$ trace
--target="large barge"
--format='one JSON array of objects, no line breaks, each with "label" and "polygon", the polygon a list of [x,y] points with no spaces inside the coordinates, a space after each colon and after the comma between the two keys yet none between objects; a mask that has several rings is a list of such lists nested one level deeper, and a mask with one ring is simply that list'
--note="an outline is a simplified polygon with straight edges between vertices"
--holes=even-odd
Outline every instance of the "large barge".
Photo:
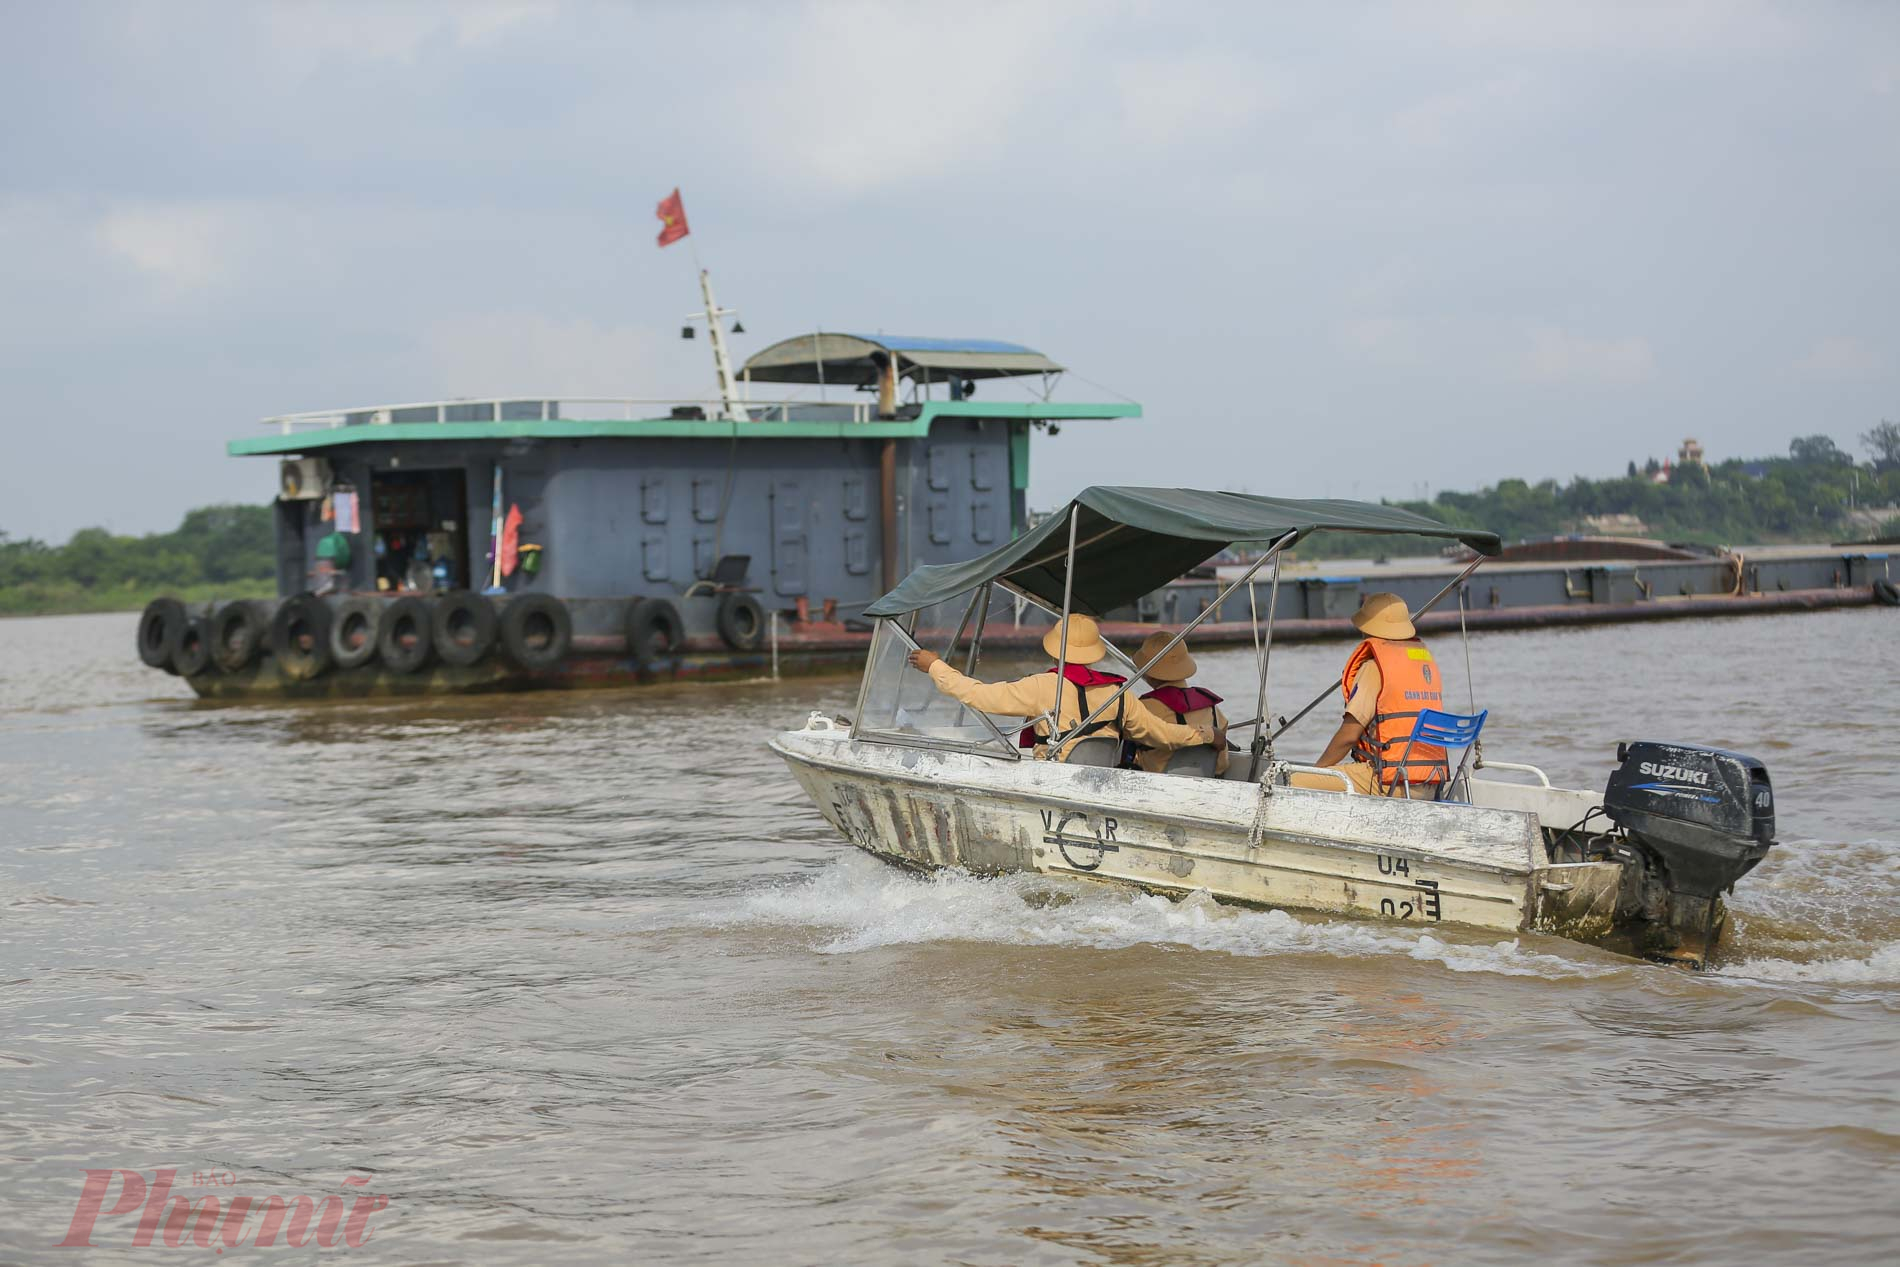
[{"label": "large barge", "polygon": [[[372,406],[266,418],[269,433],[230,442],[228,453],[277,460],[277,598],[190,605],[155,599],[140,617],[137,649],[146,665],[182,676],[202,698],[313,697],[500,690],[803,673],[861,666],[871,636],[861,610],[918,566],[975,558],[1032,527],[1026,496],[1033,434],[1070,421],[1140,417],[1135,404],[1053,401],[1061,365],[1018,343],[815,332],[774,343],[732,370],[721,310],[701,275],[719,385],[716,399],[681,401],[530,396]],[[1495,565],[1426,622],[1477,629],[1805,609],[1868,603],[1894,594],[1887,555],[1878,549],[1786,547],[1697,557],[1552,557]],[[1272,613],[1265,593],[1234,594],[1196,630],[1200,643],[1247,642],[1270,613],[1282,639],[1352,636],[1347,617],[1370,589],[1394,592],[1416,604],[1460,570],[1455,560],[1287,564]],[[1219,601],[1222,568],[1216,563],[1108,615],[1107,630],[1130,638],[1133,625],[1179,628]],[[989,646],[1033,646],[1050,615],[1020,602],[986,615]],[[802,399],[754,399],[757,385],[794,385]],[[1021,401],[988,398],[1010,382],[1034,387]]]},{"label": "large barge", "polygon": [[[915,566],[976,556],[1025,529],[1031,433],[1066,421],[1140,416],[1139,405],[1051,400],[1062,366],[1018,343],[817,333],[773,343],[734,371],[726,350],[724,316],[704,284],[719,395],[694,401],[520,397],[372,406],[266,418],[269,433],[230,442],[229,454],[276,459],[277,599],[187,605],[161,597],[142,613],[137,648],[146,665],[180,675],[204,698],[314,697],[605,684],[806,671],[857,662],[868,640],[856,613]],[[1034,385],[1016,401],[978,398],[1000,379]],[[756,400],[760,384],[796,384],[804,399]]]}]

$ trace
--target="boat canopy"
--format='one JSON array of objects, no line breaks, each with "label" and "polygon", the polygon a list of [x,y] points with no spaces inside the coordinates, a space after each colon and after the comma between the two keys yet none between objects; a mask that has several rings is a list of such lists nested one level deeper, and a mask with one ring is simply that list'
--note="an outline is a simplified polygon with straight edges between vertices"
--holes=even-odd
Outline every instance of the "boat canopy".
[{"label": "boat canopy", "polygon": [[1290,536],[1286,547],[1317,531],[1413,535],[1459,541],[1483,555],[1498,555],[1502,544],[1494,532],[1455,528],[1399,508],[1346,500],[1291,500],[1229,492],[1160,488],[1094,486],[1084,490],[1066,507],[1007,545],[968,562],[922,566],[865,610],[868,617],[894,617],[947,601],[994,580],[1059,610],[1063,605],[1071,513],[1076,514],[1075,563],[1071,600],[1072,610],[1100,617],[1179,577],[1220,549],[1237,542],[1278,540]]},{"label": "boat canopy", "polygon": [[813,333],[782,340],[754,354],[743,364],[741,375],[757,382],[823,383],[841,386],[874,386],[878,379],[877,353],[894,358],[902,377],[940,381],[1060,373],[1063,368],[1042,354],[1024,346],[1001,341],[839,333]]}]

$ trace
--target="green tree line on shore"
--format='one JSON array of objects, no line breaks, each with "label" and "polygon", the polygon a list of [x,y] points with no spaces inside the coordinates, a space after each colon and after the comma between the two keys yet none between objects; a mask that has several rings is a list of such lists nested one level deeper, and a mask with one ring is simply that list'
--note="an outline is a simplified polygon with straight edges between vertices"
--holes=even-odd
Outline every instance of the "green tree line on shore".
[{"label": "green tree line on shore", "polygon": [[17,539],[0,530],[0,613],[15,614],[136,609],[159,593],[188,599],[267,596],[274,591],[273,510],[267,505],[224,504],[192,509],[174,531],[136,536],[118,535],[97,527],[79,530],[63,547],[30,538]]},{"label": "green tree line on shore", "polygon": [[[1475,492],[1442,491],[1430,500],[1389,502],[1454,527],[1493,530],[1507,543],[1584,530],[1590,518],[1626,515],[1641,521],[1643,534],[1673,542],[1725,546],[1865,538],[1871,533],[1864,512],[1875,511],[1871,535],[1900,536],[1900,424],[1885,421],[1860,438],[1871,460],[1858,463],[1827,435],[1794,438],[1787,456],[1703,462],[1630,462],[1622,478],[1527,481],[1511,478]],[[1422,537],[1397,542],[1345,534],[1322,534],[1301,544],[1306,558],[1432,552],[1442,544]]]},{"label": "green tree line on shore", "polygon": [[[1900,507],[1900,424],[1885,421],[1860,438],[1871,460],[1858,463],[1828,436],[1797,437],[1784,458],[1675,464],[1660,482],[1661,464],[1630,462],[1623,478],[1597,480],[1578,477],[1565,484],[1508,479],[1474,492],[1443,491],[1430,501],[1391,502],[1449,525],[1494,530],[1507,542],[1577,530],[1589,516],[1630,515],[1640,519],[1647,533],[1673,541],[1718,545],[1830,540],[1867,533],[1850,511],[1857,507]],[[189,599],[268,596],[274,589],[273,511],[269,505],[223,504],[194,509],[174,531],[133,537],[87,527],[62,546],[0,534],[0,614],[136,609],[161,592]],[[1441,544],[1427,539],[1370,538],[1353,534],[1320,534],[1300,547],[1305,558],[1431,552]],[[1876,530],[1881,536],[1900,536],[1900,510]]]}]

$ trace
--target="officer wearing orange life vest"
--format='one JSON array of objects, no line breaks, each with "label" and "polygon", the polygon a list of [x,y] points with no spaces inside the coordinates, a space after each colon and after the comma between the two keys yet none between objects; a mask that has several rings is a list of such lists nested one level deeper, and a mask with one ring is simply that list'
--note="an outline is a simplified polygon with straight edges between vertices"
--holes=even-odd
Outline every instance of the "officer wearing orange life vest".
[{"label": "officer wearing orange life vest", "polygon": [[[1442,681],[1435,661],[1418,636],[1402,599],[1388,592],[1369,595],[1350,620],[1366,637],[1348,659],[1341,678],[1342,696],[1347,701],[1344,718],[1316,764],[1340,771],[1358,793],[1433,798],[1450,775],[1444,748],[1409,741],[1420,710],[1443,708]],[[1336,778],[1294,771],[1289,780],[1293,786],[1344,791]]]}]

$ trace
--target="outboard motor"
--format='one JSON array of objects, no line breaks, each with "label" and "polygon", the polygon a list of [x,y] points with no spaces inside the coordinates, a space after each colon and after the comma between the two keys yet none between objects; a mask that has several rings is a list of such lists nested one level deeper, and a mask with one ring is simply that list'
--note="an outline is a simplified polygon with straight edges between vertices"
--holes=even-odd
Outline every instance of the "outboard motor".
[{"label": "outboard motor", "polygon": [[1756,758],[1723,750],[1652,741],[1620,743],[1618,750],[1619,767],[1610,775],[1604,797],[1604,811],[1640,849],[1650,870],[1634,900],[1658,927],[1655,951],[1700,965],[1713,947],[1722,917],[1718,897],[1760,862],[1774,842],[1773,790],[1764,764]]}]

